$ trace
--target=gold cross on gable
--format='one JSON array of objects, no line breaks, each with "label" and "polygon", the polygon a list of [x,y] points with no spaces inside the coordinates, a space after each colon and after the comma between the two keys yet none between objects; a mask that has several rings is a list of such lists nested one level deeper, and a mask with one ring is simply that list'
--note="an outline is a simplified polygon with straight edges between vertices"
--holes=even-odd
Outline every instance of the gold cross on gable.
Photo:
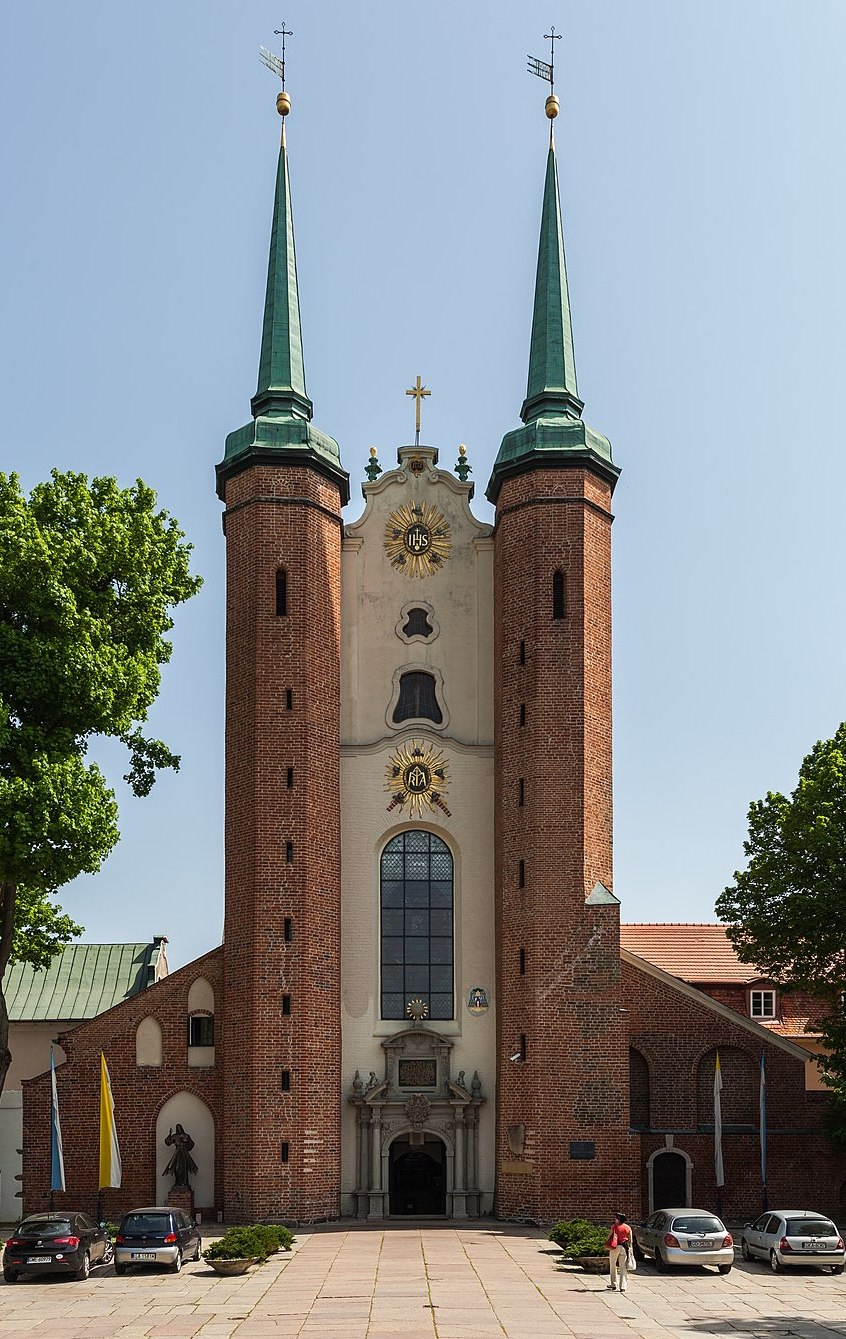
[{"label": "gold cross on gable", "polygon": [[431,391],[425,388],[421,383],[421,378],[419,373],[416,378],[416,384],[411,388],[406,389],[406,394],[415,397],[416,405],[416,430],[415,445],[419,445],[419,439],[421,423],[421,399],[431,396]]}]

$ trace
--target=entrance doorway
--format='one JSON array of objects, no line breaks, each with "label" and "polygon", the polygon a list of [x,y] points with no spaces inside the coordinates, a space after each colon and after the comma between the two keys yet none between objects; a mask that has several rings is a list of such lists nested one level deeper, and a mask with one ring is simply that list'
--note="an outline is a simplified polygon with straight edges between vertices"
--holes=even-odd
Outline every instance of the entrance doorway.
[{"label": "entrance doorway", "polygon": [[687,1160],[682,1154],[672,1151],[664,1151],[655,1155],[652,1161],[652,1210],[670,1207],[686,1207],[688,1202],[687,1189]]},{"label": "entrance doorway", "polygon": [[395,1215],[414,1215],[433,1216],[446,1214],[446,1149],[442,1140],[434,1136],[426,1135],[418,1143],[419,1135],[395,1139],[390,1146],[389,1181],[390,1214]]}]

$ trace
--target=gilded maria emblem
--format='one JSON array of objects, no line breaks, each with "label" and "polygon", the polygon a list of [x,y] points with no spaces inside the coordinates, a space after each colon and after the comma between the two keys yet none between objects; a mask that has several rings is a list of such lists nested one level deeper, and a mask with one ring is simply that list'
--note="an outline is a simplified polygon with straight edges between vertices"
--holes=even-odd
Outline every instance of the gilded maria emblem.
[{"label": "gilded maria emblem", "polygon": [[424,577],[440,569],[449,556],[452,546],[450,526],[443,513],[430,503],[405,503],[391,514],[387,520],[384,538],[385,551],[394,569],[407,572],[411,576]]},{"label": "gilded maria emblem", "polygon": [[433,810],[437,805],[448,817],[452,814],[443,800],[448,784],[448,765],[443,753],[432,745],[425,742],[411,740],[400,746],[391,757],[387,765],[385,789],[391,793],[392,798],[387,807],[389,812],[397,806],[406,810],[410,818],[420,817],[426,809]]}]

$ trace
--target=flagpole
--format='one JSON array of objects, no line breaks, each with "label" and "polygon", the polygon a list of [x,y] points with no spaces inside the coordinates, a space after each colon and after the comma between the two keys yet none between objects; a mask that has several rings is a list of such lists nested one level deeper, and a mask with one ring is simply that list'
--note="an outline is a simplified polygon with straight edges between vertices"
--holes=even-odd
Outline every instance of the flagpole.
[{"label": "flagpole", "polygon": [[722,1217],[722,1189],[724,1185],[724,1167],[722,1151],[722,1141],[721,1092],[723,1085],[718,1049],[715,1060],[714,1083],[714,1156],[716,1191],[716,1211],[718,1217]]},{"label": "flagpole", "polygon": [[761,1165],[763,1210],[768,1212],[767,1166],[766,1140],[767,1136],[766,1091],[765,1057],[762,1051],[760,1065],[759,1096],[759,1127],[761,1151]]},{"label": "flagpole", "polygon": [[58,1096],[53,1048],[51,1044],[50,1055],[51,1093],[51,1181],[49,1201],[50,1213],[55,1210],[55,1190],[65,1191],[65,1177],[61,1128],[58,1104]]}]

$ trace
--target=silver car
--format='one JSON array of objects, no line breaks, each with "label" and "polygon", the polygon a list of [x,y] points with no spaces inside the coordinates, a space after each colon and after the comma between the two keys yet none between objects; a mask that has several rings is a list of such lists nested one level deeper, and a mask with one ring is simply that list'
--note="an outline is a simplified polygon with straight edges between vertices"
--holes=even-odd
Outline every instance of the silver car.
[{"label": "silver car", "polygon": [[703,1265],[716,1267],[720,1274],[729,1274],[734,1260],[733,1239],[719,1218],[707,1211],[693,1208],[666,1208],[655,1211],[641,1226],[634,1227],[635,1249],[640,1258],[653,1257],[657,1269],[662,1270],[669,1266]]},{"label": "silver car", "polygon": [[836,1226],[831,1220],[811,1211],[786,1209],[767,1212],[754,1221],[744,1226],[741,1241],[741,1252],[744,1260],[760,1259],[769,1261],[774,1272],[780,1272],[784,1267],[792,1265],[815,1265],[829,1270],[835,1274],[843,1274],[846,1261],[846,1248]]}]

